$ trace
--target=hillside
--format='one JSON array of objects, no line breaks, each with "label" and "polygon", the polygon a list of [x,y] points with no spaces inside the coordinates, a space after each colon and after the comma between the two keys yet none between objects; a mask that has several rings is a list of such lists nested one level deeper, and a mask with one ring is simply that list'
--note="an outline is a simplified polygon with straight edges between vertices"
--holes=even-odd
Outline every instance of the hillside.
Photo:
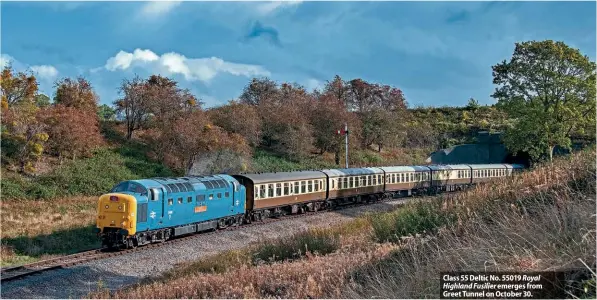
[{"label": "hillside", "polygon": [[432,201],[413,202],[393,212],[375,214],[329,229],[316,230],[270,242],[266,242],[238,251],[227,252],[179,267],[173,271],[143,283],[112,293],[101,290],[92,294],[93,298],[355,298],[437,298],[439,294],[439,272],[454,270],[505,271],[509,270],[530,271],[574,269],[578,278],[567,290],[576,297],[595,298],[595,219],[593,214],[595,206],[595,151],[585,151],[549,163],[515,177],[477,187],[462,193],[441,196]]}]

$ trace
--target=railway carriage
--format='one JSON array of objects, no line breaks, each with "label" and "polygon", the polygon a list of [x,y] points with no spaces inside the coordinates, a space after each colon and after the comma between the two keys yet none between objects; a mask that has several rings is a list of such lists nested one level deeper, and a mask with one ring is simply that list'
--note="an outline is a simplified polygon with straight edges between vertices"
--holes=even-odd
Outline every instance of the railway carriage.
[{"label": "railway carriage", "polygon": [[358,202],[365,196],[368,198],[379,198],[384,192],[384,172],[379,168],[351,168],[347,169],[327,169],[322,171],[327,177],[329,188],[327,198],[334,204],[340,204],[354,200]]},{"label": "railway carriage", "polygon": [[247,191],[246,199],[247,203],[247,221],[261,220],[270,216],[277,216],[292,213],[317,210],[321,207],[321,203],[326,200],[327,182],[325,174],[319,171],[300,171],[296,172],[286,172],[266,173],[233,175],[239,182],[246,187]]},{"label": "railway carriage", "polygon": [[462,164],[463,165],[433,165],[429,166],[431,173],[431,186],[434,191],[452,191],[461,189],[466,186],[470,185],[472,183],[471,176],[471,172],[472,170],[470,166]]},{"label": "railway carriage", "polygon": [[397,195],[404,195],[409,196],[414,192],[419,193],[430,187],[431,169],[427,166],[396,166],[394,167],[380,167],[385,173],[385,186],[386,191]]},{"label": "railway carriage", "polygon": [[213,175],[215,176],[172,178],[159,178],[125,181],[117,185],[107,194],[101,196],[98,202],[97,230],[103,235],[102,243],[109,247],[116,245],[125,245],[130,247],[167,240],[170,236],[178,236],[205,230],[225,227],[234,224],[240,224],[244,215],[245,189],[233,177],[226,175]]}]

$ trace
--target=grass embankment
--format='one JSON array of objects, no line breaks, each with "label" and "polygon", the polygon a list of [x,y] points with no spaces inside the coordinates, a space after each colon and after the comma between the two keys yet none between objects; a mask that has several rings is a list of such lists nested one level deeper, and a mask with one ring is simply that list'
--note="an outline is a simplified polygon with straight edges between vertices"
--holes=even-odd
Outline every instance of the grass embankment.
[{"label": "grass embankment", "polygon": [[96,236],[92,232],[92,225],[95,221],[97,197],[79,197],[45,201],[1,201],[1,222],[2,238],[0,247],[1,253],[1,266],[27,263],[57,255],[69,254],[94,247],[99,247],[99,242]]},{"label": "grass embankment", "polygon": [[242,250],[227,252],[179,267],[177,270],[111,294],[103,290],[90,296],[102,298],[272,298],[417,298],[426,297],[437,298],[439,294],[439,272],[460,270],[495,271],[515,270],[536,271],[581,267],[592,280],[581,282],[589,287],[588,294],[581,291],[577,295],[593,298],[595,294],[594,273],[589,272],[585,264],[595,269],[595,152],[583,152],[518,176],[478,187],[464,193],[440,196],[433,202],[415,202],[389,213],[373,214],[334,228],[312,231],[275,241],[264,242]]}]

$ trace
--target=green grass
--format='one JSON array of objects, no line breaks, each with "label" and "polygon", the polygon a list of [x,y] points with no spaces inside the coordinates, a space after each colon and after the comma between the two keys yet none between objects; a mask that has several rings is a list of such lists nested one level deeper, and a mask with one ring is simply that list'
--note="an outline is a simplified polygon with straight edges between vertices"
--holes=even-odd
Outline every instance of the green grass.
[{"label": "green grass", "polygon": [[173,176],[173,172],[161,164],[149,161],[139,150],[132,147],[123,146],[115,149],[104,148],[96,150],[92,157],[79,159],[66,162],[49,173],[35,178],[26,178],[19,175],[3,176],[1,181],[2,195],[4,200],[17,199],[49,199],[70,196],[95,196],[106,192],[119,182],[127,180],[163,176]]}]

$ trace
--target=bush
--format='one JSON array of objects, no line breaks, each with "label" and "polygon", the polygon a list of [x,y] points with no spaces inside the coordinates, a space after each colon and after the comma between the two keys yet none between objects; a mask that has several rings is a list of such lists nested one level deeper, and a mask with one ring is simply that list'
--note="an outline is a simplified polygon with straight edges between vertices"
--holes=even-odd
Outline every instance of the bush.
[{"label": "bush", "polygon": [[450,211],[442,210],[442,201],[435,201],[431,202],[420,202],[410,203],[398,210],[388,213],[373,214],[368,216],[374,232],[374,238],[379,242],[398,242],[402,237],[426,233],[434,233],[440,228],[447,225],[453,224],[457,219],[456,214]]},{"label": "bush", "polygon": [[334,252],[340,247],[340,239],[339,234],[328,230],[311,230],[305,232],[284,238],[271,242],[267,242],[260,245],[253,255],[253,259],[254,263],[265,262],[284,261],[284,260],[301,258],[308,253],[323,255]]}]

